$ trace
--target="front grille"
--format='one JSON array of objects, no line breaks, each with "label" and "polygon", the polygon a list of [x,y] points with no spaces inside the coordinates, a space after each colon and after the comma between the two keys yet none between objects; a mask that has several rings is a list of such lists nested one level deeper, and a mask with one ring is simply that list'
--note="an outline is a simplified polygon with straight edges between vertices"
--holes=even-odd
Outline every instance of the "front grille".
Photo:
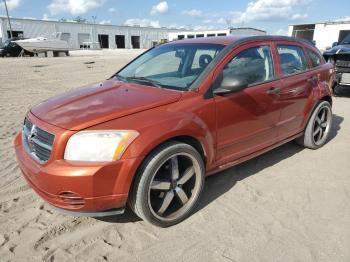
[{"label": "front grille", "polygon": [[52,147],[54,140],[54,135],[38,127],[33,124],[26,118],[24,122],[22,136],[24,146],[27,152],[36,160],[41,163],[45,163],[50,159],[51,155]]},{"label": "front grille", "polygon": [[336,66],[341,67],[350,67],[350,61],[342,60],[337,60],[336,62]]}]

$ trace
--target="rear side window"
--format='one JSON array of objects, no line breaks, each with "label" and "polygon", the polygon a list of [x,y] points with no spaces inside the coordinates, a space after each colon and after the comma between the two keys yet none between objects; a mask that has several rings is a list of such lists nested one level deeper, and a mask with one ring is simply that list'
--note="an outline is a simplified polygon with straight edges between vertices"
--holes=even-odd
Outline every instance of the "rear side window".
[{"label": "rear side window", "polygon": [[301,47],[297,46],[289,45],[278,45],[278,47],[277,47],[280,58],[281,67],[283,75],[289,75],[305,71],[307,69],[307,65],[304,53]]},{"label": "rear side window", "polygon": [[249,85],[260,83],[270,80],[274,78],[274,70],[272,58],[271,51],[269,46],[257,46],[259,47],[250,48],[243,51],[236,55],[225,67],[223,71],[223,76],[230,75],[236,75],[243,76],[247,81]]},{"label": "rear side window", "polygon": [[315,52],[308,49],[307,50],[307,51],[311,61],[312,67],[316,67],[320,66],[322,62],[320,61],[322,61],[320,56],[316,53]]}]

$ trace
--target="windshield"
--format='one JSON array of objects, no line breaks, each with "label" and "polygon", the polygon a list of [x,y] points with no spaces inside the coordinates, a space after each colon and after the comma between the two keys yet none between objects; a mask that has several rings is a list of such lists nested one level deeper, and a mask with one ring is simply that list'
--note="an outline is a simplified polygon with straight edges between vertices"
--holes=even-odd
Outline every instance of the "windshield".
[{"label": "windshield", "polygon": [[115,75],[115,77],[121,80],[131,82],[135,82],[162,88],[167,88],[179,90],[188,90],[191,85],[204,70],[218,53],[223,49],[224,45],[212,44],[168,44],[153,49],[138,58]]},{"label": "windshield", "polygon": [[348,35],[342,40],[341,44],[350,44],[350,34]]}]

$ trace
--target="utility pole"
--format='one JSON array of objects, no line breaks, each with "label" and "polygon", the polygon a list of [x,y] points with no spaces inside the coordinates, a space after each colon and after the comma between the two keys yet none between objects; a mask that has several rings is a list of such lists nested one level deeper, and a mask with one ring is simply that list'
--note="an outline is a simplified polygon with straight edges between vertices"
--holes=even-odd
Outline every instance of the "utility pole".
[{"label": "utility pole", "polygon": [[5,7],[6,11],[9,24],[10,30],[10,37],[13,38],[12,30],[11,23],[8,11],[7,4],[6,0],[4,0]]}]

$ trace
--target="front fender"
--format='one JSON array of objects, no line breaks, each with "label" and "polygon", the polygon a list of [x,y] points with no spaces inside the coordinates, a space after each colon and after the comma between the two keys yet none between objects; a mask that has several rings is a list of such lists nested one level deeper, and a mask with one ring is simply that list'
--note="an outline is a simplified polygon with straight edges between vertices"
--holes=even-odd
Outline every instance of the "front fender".
[{"label": "front fender", "polygon": [[[150,154],[154,149],[165,142],[178,137],[190,137],[197,140],[201,144],[206,160],[206,166],[209,170],[215,163],[215,136],[216,132],[215,115],[215,109],[214,102],[210,100],[199,103],[195,103],[195,98],[180,102],[144,111],[139,113],[106,122],[88,129],[95,129],[114,130],[118,129],[122,130],[129,129],[138,131],[139,135],[126,150],[122,157],[124,159],[138,159],[137,166],[133,168],[133,174],[120,174],[120,179],[124,182],[123,191],[128,191],[138,167],[142,162],[146,156]],[[188,103],[192,104],[189,107]]]}]

